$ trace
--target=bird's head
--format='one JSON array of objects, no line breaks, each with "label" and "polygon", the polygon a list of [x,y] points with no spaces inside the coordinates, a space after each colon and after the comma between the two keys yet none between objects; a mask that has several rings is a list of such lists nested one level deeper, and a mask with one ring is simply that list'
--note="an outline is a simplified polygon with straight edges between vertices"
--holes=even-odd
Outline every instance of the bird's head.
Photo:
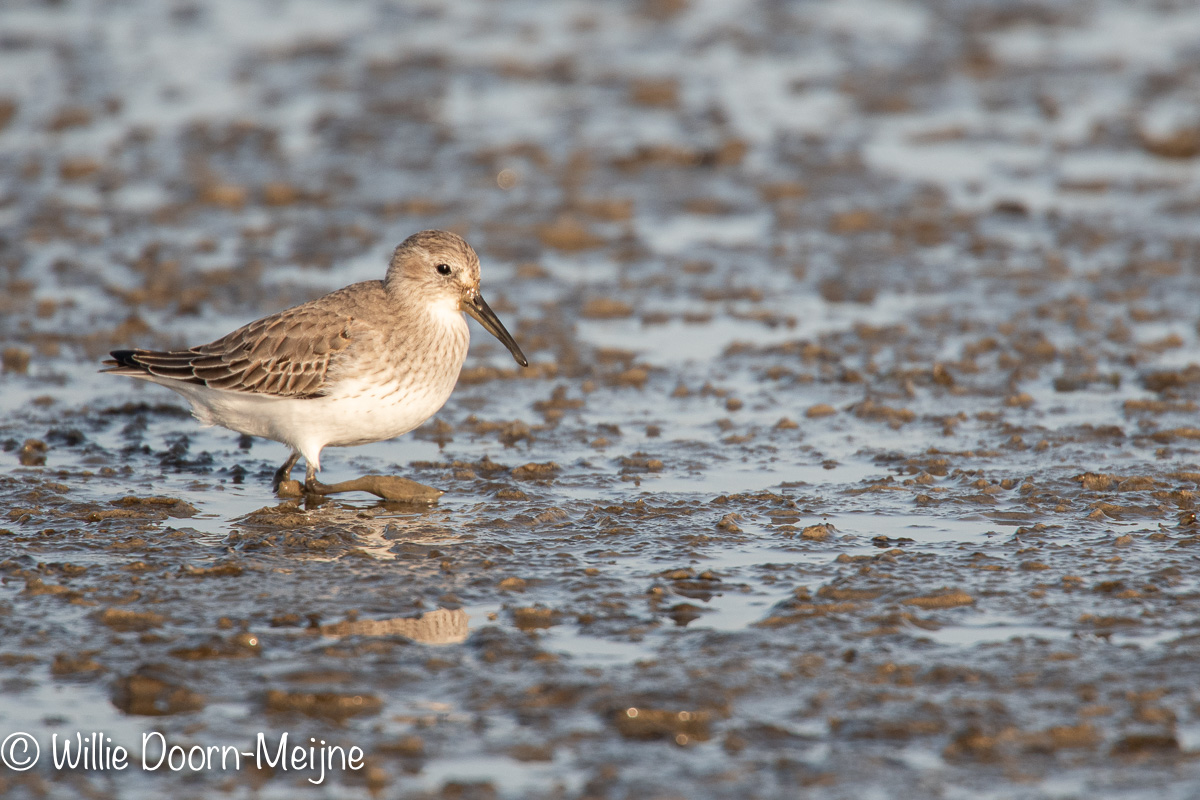
[{"label": "bird's head", "polygon": [[384,283],[388,292],[415,295],[432,304],[443,304],[446,308],[467,313],[504,344],[520,365],[528,367],[528,361],[514,339],[485,301],[480,291],[480,261],[473,248],[460,236],[449,231],[425,230],[408,237],[394,251]]}]

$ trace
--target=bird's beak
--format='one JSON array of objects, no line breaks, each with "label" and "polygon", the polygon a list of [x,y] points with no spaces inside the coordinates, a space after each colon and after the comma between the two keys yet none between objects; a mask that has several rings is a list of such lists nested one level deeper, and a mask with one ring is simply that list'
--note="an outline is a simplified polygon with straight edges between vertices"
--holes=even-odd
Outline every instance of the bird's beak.
[{"label": "bird's beak", "polygon": [[528,366],[527,359],[516,342],[484,299],[480,293],[476,291],[463,297],[461,304],[462,309],[476,320],[489,332],[505,345],[513,356],[517,363],[524,367]]}]

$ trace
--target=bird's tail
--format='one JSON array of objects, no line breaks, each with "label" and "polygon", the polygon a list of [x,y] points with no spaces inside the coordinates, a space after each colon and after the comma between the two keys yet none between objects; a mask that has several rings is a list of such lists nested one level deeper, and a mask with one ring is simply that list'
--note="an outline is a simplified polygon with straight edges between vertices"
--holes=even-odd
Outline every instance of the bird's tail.
[{"label": "bird's tail", "polygon": [[133,376],[148,374],[148,370],[135,359],[140,351],[132,350],[116,350],[110,352],[111,359],[106,359],[101,363],[105,368],[99,372]]}]

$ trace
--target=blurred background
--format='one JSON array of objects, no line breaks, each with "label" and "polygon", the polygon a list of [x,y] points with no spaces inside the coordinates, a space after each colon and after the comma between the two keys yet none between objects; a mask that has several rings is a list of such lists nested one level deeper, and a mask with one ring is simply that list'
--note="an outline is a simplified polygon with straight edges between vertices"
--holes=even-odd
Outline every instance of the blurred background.
[{"label": "blurred background", "polygon": [[[86,724],[133,742],[148,728],[206,743],[244,740],[261,728],[313,733],[365,748],[371,767],[333,782],[338,796],[438,797],[1191,798],[1200,793],[1195,491],[1200,490],[1197,295],[1200,282],[1200,6],[1192,2],[1091,0],[439,2],[272,0],[9,0],[0,6],[0,600],[0,731],[71,732]],[[383,272],[393,246],[425,227],[459,231],[482,255],[484,293],[533,361],[524,372],[479,329],[456,393],[436,419],[402,440],[325,454],[326,480],[389,469],[449,491],[428,513],[351,497],[308,510],[269,495],[284,446],[199,427],[172,393],[95,373],[108,349],[198,345],[256,317]],[[0,775],[11,796],[291,796],[294,774],[99,775],[38,770]]]},{"label": "blurred background", "polygon": [[[706,273],[706,290],[786,292],[787,303],[764,303],[784,324],[823,310],[806,298],[870,303],[877,296],[943,289],[991,264],[1074,274],[1134,260],[1167,260],[1187,248],[1200,140],[1195,64],[1200,17],[1187,3],[932,2],[748,3],[649,0],[627,3],[14,3],[3,9],[2,74],[4,261],[9,287],[3,334],[12,345],[10,368],[28,357],[95,357],[111,346],[220,330],[215,314],[238,316],[378,273],[388,250],[415,228],[448,227],[468,235],[488,257],[493,286],[507,298],[522,278],[520,315],[613,278]],[[1064,228],[1101,217],[1111,226],[1141,226],[1143,237],[1063,252]],[[673,285],[629,309],[651,323],[709,307]],[[988,234],[1006,224],[1023,232],[1000,243]],[[622,308],[600,304],[590,316],[615,316]],[[689,338],[713,338],[699,326]]]}]

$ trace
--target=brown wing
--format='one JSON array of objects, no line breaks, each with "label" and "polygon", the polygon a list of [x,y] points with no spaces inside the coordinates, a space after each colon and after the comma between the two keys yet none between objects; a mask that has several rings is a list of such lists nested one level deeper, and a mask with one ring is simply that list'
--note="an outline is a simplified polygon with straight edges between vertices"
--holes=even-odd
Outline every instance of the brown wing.
[{"label": "brown wing", "polygon": [[293,308],[251,323],[211,343],[180,351],[165,352],[126,350],[112,352],[113,359],[103,363],[111,368],[103,371],[126,375],[149,375],[234,391],[300,398],[322,396],[327,388],[325,384],[331,361],[350,345],[353,317],[330,313],[330,308],[315,308],[308,305]]}]

